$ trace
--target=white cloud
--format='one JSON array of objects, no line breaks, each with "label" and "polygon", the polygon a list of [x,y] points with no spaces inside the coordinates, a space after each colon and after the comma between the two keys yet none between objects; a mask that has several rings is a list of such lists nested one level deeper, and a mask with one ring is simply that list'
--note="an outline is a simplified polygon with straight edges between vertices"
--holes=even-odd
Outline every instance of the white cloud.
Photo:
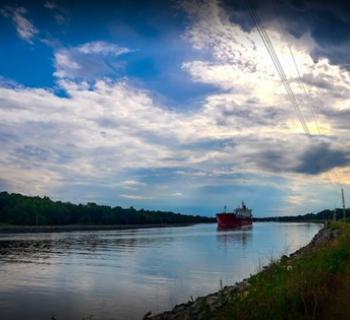
[{"label": "white cloud", "polygon": [[74,74],[77,70],[81,69],[81,67],[76,61],[72,60],[71,56],[64,50],[55,53],[55,67],[57,71],[55,72],[55,76],[61,78],[68,77],[72,74]]},{"label": "white cloud", "polygon": [[143,196],[132,194],[120,194],[120,197],[133,200],[151,200],[155,198],[152,197]]},{"label": "white cloud", "polygon": [[77,47],[77,51],[78,51],[85,54],[96,54],[109,55],[118,56],[127,53],[131,52],[131,50],[127,48],[121,47],[115,44],[106,42],[104,41],[95,41],[93,42],[89,42]]},{"label": "white cloud", "polygon": [[[313,134],[321,132],[321,136],[313,138],[311,142],[297,135],[303,132],[278,78],[265,48],[255,29],[249,32],[232,22],[218,1],[183,1],[182,7],[191,20],[184,37],[192,44],[193,48],[212,55],[210,59],[183,62],[183,70],[188,71],[194,81],[210,84],[225,90],[225,94],[219,94],[207,98],[206,111],[215,117],[217,123],[246,134],[250,133],[259,138],[252,141],[241,139],[245,146],[239,153],[241,160],[246,157],[246,164],[252,165],[254,151],[249,156],[249,151],[261,149],[256,155],[257,160],[261,159],[260,167],[267,169],[271,161],[271,170],[275,161],[288,166],[297,166],[296,162],[292,164],[293,158],[297,161],[299,152],[313,146],[326,137],[336,144],[339,150],[347,150],[348,131],[341,118],[350,119],[350,112],[338,112],[342,108],[346,108],[350,90],[349,73],[339,66],[331,64],[327,59],[321,59],[315,62],[310,55],[317,45],[308,32],[298,39],[288,35],[271,23],[267,29],[283,66]],[[297,76],[288,46],[292,46],[297,63],[302,74],[302,80],[308,91],[307,97],[298,83]],[[349,175],[340,174],[335,176],[336,168],[331,172],[338,182],[348,183]],[[288,201],[296,204],[296,199],[301,199],[300,195],[293,195]],[[270,147],[284,151],[272,153]],[[267,152],[264,159],[261,152],[264,148]],[[261,144],[262,148],[253,145],[257,142]],[[286,144],[291,146],[290,150],[285,149]],[[271,145],[271,141],[278,142],[275,146]],[[285,174],[287,169],[279,168]],[[273,156],[282,158],[273,160]],[[326,175],[322,175],[323,178],[327,181]]]},{"label": "white cloud", "polygon": [[[195,49],[206,50],[212,54],[212,59],[188,61],[183,63],[183,70],[187,71],[195,81],[214,85],[226,91],[225,96],[229,96],[227,92],[231,94],[231,100],[235,102],[237,109],[240,105],[248,109],[250,99],[255,101],[254,109],[275,108],[277,113],[283,110],[286,123],[293,132],[297,129],[294,113],[292,106],[286,98],[286,94],[280,80],[276,75],[270,58],[258,34],[254,29],[250,32],[242,30],[240,26],[231,22],[227,14],[217,1],[185,1],[182,6],[192,20],[192,24],[186,29],[185,37]],[[279,33],[271,24],[268,31],[280,59],[311,128],[311,132],[315,132],[315,120],[319,121],[319,127],[326,129],[321,133],[328,134],[334,127],[330,129],[330,122],[326,117],[338,106],[344,106],[344,102],[349,99],[350,80],[349,73],[336,65],[332,65],[326,58],[315,62],[310,55],[316,44],[307,32],[299,39]],[[302,88],[298,85],[296,71],[289,50],[289,46],[293,47],[295,57],[302,74],[302,79],[309,93],[306,98]],[[315,112],[319,113],[316,120],[313,115]]]},{"label": "white cloud", "polygon": [[106,76],[119,75],[121,69],[125,64],[118,58],[123,55],[132,52],[130,49],[119,46],[115,44],[102,41],[96,41],[94,42],[88,42],[76,47],[59,49],[55,53],[55,71],[54,75],[59,78],[64,78],[86,80],[91,80],[95,81],[98,78],[102,78]]},{"label": "white cloud", "polygon": [[144,187],[147,185],[144,183],[139,181],[131,180],[126,180],[122,182],[122,186],[126,189],[136,190],[142,187]]},{"label": "white cloud", "polygon": [[[69,97],[59,97],[47,90],[23,88],[0,88],[1,143],[2,151],[0,159],[3,168],[2,179],[10,181],[13,189],[28,193],[40,190],[53,191],[67,185],[91,184],[95,186],[103,186],[120,190],[120,197],[127,199],[140,199],[179,197],[183,189],[199,187],[209,184],[229,185],[240,181],[235,178],[227,178],[238,172],[247,175],[255,174],[259,177],[265,175],[265,186],[269,175],[281,174],[285,177],[293,177],[292,168],[297,166],[298,156],[304,151],[300,146],[308,146],[306,138],[282,128],[271,129],[268,122],[264,124],[256,123],[253,129],[249,128],[249,121],[253,123],[261,114],[254,114],[251,120],[245,116],[241,118],[229,108],[230,94],[221,103],[222,95],[211,97],[203,108],[196,113],[186,114],[169,110],[164,106],[158,105],[146,91],[134,88],[125,82],[116,83],[100,81],[93,85],[63,81],[59,82]],[[155,178],[161,168],[175,168],[170,175],[166,173],[162,181],[152,183],[151,189],[142,179],[142,175],[135,174],[136,180],[130,172],[137,170],[155,170]],[[14,175],[15,171],[21,175],[20,184]],[[179,180],[170,181],[171,175],[178,177]],[[248,123],[237,126],[244,118]],[[274,130],[279,131],[279,137],[275,136]],[[228,114],[223,113],[219,108],[224,108]],[[34,183],[37,189],[31,188]],[[253,180],[249,183],[259,183]],[[129,175],[129,179],[122,178]]]},{"label": "white cloud", "polygon": [[[314,185],[326,180],[324,172],[306,177],[297,168],[307,169],[300,162],[308,149],[314,145],[331,146],[322,150],[349,150],[348,130],[344,129],[350,117],[350,79],[348,73],[326,60],[315,62],[310,58],[311,39],[291,39],[306,87],[311,94],[302,106],[311,126],[311,107],[315,107],[319,114],[318,121],[327,131],[313,141],[304,136],[261,42],[254,32],[246,32],[230,20],[217,2],[210,2],[209,11],[206,2],[198,2],[194,8],[186,7],[192,20],[184,36],[195,48],[210,52],[209,59],[184,61],[182,68],[190,74],[194,81],[214,85],[223,91],[207,96],[197,111],[183,113],[158,102],[150,91],[134,87],[126,80],[111,81],[104,77],[111,68],[103,63],[106,57],[118,58],[131,50],[108,43],[96,41],[68,49],[60,49],[55,52],[55,65],[59,88],[67,94],[63,98],[48,90],[11,86],[0,86],[0,132],[2,179],[10,181],[13,189],[28,193],[34,192],[31,186],[35,184],[37,189],[55,192],[68,186],[90,185],[94,188],[109,188],[121,198],[140,201],[154,198],[175,199],[179,203],[197,195],[201,189],[209,187],[263,185],[276,190],[285,187],[290,196],[285,199],[287,205],[299,206],[303,199],[300,195]],[[288,57],[286,40],[274,29],[269,31],[288,73],[293,88],[300,100],[304,94],[297,85]],[[343,183],[349,183],[349,169],[344,160],[341,165]],[[275,177],[283,178],[285,185],[274,182]]]},{"label": "white cloud", "polygon": [[6,17],[11,18],[16,28],[16,29],[18,36],[29,43],[32,43],[32,40],[37,33],[39,33],[38,29],[32,24],[30,20],[25,17],[27,13],[26,9],[22,7],[12,7],[8,6],[1,10],[1,13]]}]

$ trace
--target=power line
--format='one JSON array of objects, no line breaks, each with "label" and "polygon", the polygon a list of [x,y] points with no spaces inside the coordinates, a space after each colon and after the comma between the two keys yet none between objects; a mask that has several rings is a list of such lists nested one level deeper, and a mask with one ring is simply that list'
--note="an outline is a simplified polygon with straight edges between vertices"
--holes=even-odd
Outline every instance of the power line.
[{"label": "power line", "polygon": [[[267,51],[270,56],[276,70],[287,93],[289,99],[292,104],[298,118],[304,131],[308,136],[313,137],[310,131],[304,116],[300,108],[298,100],[291,87],[285,72],[276,53],[275,49],[268,34],[261,23],[260,19],[253,6],[250,0],[250,6],[248,6],[248,10],[262,40]],[[289,50],[293,60],[294,65],[296,69],[298,77],[298,82],[305,94],[308,95],[308,92],[302,80],[300,72],[293,53],[291,48],[289,45]],[[318,125],[316,116],[316,112],[313,110],[314,121],[317,128],[318,133],[320,136],[320,130]],[[329,171],[327,175],[331,183],[334,187],[338,187],[334,183],[334,182]]]},{"label": "power line", "polygon": [[[288,48],[295,68],[297,73],[297,79],[299,86],[304,92],[304,93],[306,96],[310,95],[303,81],[302,82],[302,77],[297,63],[294,55],[292,49],[292,48],[288,43]],[[315,112],[314,107],[312,104],[312,114],[313,118],[318,134],[321,135],[321,132],[318,123],[318,119],[316,111]]]},{"label": "power line", "polygon": [[[290,45],[288,44],[289,51],[293,61],[294,66],[296,70],[297,74],[298,83],[300,87],[304,92],[305,96],[309,96],[310,94],[305,85],[302,79],[302,77],[297,63],[292,49]],[[322,134],[318,123],[318,115],[313,104],[311,106],[313,119],[319,136]],[[327,171],[327,175],[331,183],[338,188],[339,187],[343,187],[341,186],[343,185],[333,181],[332,176],[329,171],[328,173]],[[335,171],[333,173],[335,176],[335,181],[339,180],[339,178],[335,167]],[[321,113],[319,107],[317,106],[318,111]]]},{"label": "power line", "polygon": [[286,75],[278,57],[269,36],[266,31],[261,24],[259,18],[255,12],[252,6],[249,8],[249,12],[256,26],[260,36],[269,54],[277,72],[287,93],[288,97],[294,108],[298,118],[305,133],[310,136],[311,134],[305,119],[300,109],[299,104],[295,95],[290,85]]}]

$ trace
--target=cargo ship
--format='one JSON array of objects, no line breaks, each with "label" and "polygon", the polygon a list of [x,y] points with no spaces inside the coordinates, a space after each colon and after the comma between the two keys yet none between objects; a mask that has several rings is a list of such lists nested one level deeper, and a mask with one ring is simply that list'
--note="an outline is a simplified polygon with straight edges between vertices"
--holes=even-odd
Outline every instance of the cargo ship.
[{"label": "cargo ship", "polygon": [[216,218],[219,230],[220,229],[226,229],[239,227],[252,224],[252,209],[248,209],[243,201],[242,202],[241,206],[237,208],[232,212],[226,212],[226,205],[224,208],[224,212],[218,213],[216,214]]}]

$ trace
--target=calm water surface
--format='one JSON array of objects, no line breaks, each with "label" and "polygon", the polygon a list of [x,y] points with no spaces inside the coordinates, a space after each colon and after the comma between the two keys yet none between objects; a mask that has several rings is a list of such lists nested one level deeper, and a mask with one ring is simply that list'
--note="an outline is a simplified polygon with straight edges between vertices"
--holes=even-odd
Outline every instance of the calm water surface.
[{"label": "calm water surface", "polygon": [[168,309],[193,297],[210,293],[219,289],[220,280],[226,285],[233,284],[252,273],[275,257],[290,253],[309,242],[322,226],[318,224],[300,223],[255,223],[252,228],[232,231],[217,231],[215,224],[204,224],[185,227],[141,229],[109,231],[92,231],[57,233],[25,234],[0,234],[0,319],[49,319],[53,314],[57,320],[81,319],[93,314],[93,319],[140,319],[148,311],[158,312]]}]

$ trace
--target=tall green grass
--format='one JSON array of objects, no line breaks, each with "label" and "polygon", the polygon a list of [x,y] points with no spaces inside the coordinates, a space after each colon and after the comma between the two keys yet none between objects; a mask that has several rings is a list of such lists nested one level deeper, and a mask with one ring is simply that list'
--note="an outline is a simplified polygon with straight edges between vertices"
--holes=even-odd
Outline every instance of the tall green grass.
[{"label": "tall green grass", "polygon": [[[246,290],[237,295],[232,296],[223,310],[211,318],[222,319],[256,320],[265,319],[323,319],[326,314],[328,319],[332,319],[332,315],[339,311],[334,308],[340,298],[350,302],[350,275],[349,258],[350,250],[350,223],[331,223],[330,228],[338,230],[339,236],[323,245],[301,255],[293,258],[284,259],[278,262],[274,262],[265,270],[249,279],[249,284]],[[343,315],[345,320],[347,315]]]}]

